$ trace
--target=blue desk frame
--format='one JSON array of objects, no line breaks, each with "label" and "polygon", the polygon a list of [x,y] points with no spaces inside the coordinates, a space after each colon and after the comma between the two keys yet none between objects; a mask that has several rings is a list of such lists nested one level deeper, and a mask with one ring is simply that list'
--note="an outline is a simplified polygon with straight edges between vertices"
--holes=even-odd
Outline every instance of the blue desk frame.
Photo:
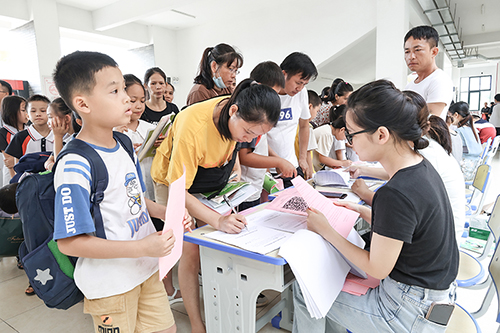
[{"label": "blue desk frame", "polygon": [[[277,256],[277,250],[265,255],[247,251],[206,238],[205,234],[216,230],[212,227],[207,225],[184,235],[184,240],[200,246],[200,254],[206,327],[208,333],[233,332],[257,332],[281,312],[280,327],[292,331],[293,296],[291,288],[294,277],[286,261],[282,258]],[[275,290],[281,293],[281,300],[256,321],[256,304],[257,296],[264,290]]]}]

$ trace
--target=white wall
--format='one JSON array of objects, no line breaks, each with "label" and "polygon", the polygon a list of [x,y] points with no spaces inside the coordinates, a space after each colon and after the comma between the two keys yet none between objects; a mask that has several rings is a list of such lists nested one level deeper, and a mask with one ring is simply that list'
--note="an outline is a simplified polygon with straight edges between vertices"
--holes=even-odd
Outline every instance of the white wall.
[{"label": "white wall", "polygon": [[303,1],[288,1],[286,7],[270,4],[266,11],[241,13],[233,17],[231,22],[215,19],[210,23],[177,32],[177,54],[179,75],[180,80],[176,88],[175,102],[180,106],[185,102],[185,98],[191,87],[204,49],[222,42],[236,46],[244,56],[244,64],[238,77],[239,81],[247,77],[255,65],[262,61],[271,60],[279,64],[290,52],[299,51],[308,54],[316,65],[320,64],[354,40],[362,36],[374,28],[375,24],[375,1],[356,0],[340,2],[332,1],[310,0],[305,6]]}]

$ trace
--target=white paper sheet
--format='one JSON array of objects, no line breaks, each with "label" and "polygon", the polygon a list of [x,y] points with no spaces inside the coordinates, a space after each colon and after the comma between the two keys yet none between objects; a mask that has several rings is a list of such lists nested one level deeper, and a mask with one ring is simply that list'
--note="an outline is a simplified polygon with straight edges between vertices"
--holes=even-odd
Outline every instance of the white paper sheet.
[{"label": "white paper sheet", "polygon": [[267,209],[263,209],[260,211],[246,216],[247,221],[248,225],[253,226],[262,226],[274,229],[288,232],[293,233],[301,229],[306,229],[307,225],[306,217],[298,215],[280,212],[272,210]]},{"label": "white paper sheet", "polygon": [[206,237],[216,240],[239,247],[246,250],[258,253],[265,254],[277,249],[288,239],[292,236],[292,234],[278,230],[256,225],[252,226],[249,226],[241,231],[239,234],[230,234],[220,231],[216,231],[206,234]]},{"label": "white paper sheet", "polygon": [[299,230],[287,241],[281,247],[279,253],[289,264],[301,288],[310,316],[317,319],[325,317],[343,287],[346,276],[351,268],[346,262],[335,248],[321,236],[309,230]]}]

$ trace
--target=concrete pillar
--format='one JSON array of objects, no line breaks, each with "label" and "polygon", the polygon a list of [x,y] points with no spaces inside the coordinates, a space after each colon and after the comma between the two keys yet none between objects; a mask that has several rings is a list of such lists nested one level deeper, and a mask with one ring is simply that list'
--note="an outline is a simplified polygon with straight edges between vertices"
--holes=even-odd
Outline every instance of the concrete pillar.
[{"label": "concrete pillar", "polygon": [[154,50],[155,66],[159,67],[166,73],[167,77],[172,77],[174,85],[178,83],[178,76],[176,56],[177,51],[175,35],[174,31],[156,26],[149,26],[150,37],[150,41],[154,46]]},{"label": "concrete pillar", "polygon": [[376,78],[380,79],[384,78],[392,81],[398,88],[402,89],[406,86],[408,70],[404,60],[404,36],[409,29],[409,5],[407,1],[395,0],[377,0],[376,20],[377,24],[376,59]]},{"label": "concrete pillar", "polygon": [[31,19],[34,23],[34,27],[39,66],[39,73],[42,93],[51,98],[55,97],[56,92],[51,84],[51,80],[53,71],[57,62],[61,56],[60,37],[56,0],[29,0],[28,3]]},{"label": "concrete pillar", "polygon": [[453,101],[460,101],[460,96],[459,92],[460,86],[460,76],[461,72],[460,68],[456,67],[457,66],[452,66],[452,73],[451,78],[453,83],[454,89]]}]

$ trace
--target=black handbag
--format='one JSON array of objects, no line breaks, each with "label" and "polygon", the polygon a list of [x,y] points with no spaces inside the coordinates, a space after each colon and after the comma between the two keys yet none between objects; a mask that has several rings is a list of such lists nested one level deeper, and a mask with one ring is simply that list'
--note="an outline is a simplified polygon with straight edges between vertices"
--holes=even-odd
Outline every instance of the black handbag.
[{"label": "black handbag", "polygon": [[0,257],[17,256],[19,248],[24,239],[23,235],[21,218],[0,217]]}]

